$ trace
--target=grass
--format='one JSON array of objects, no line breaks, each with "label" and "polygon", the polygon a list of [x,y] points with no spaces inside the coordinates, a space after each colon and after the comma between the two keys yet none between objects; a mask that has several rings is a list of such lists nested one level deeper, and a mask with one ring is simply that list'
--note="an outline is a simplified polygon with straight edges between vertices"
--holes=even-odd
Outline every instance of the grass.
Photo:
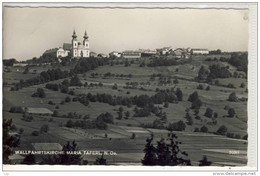
[{"label": "grass", "polygon": [[[99,93],[105,93],[118,96],[132,96],[146,94],[150,96],[155,94],[155,88],[163,89],[180,88],[183,93],[183,100],[177,104],[170,103],[168,108],[163,108],[163,112],[167,114],[168,123],[176,122],[180,120],[186,121],[184,117],[186,113],[185,110],[192,105],[187,100],[190,94],[197,91],[203,104],[199,113],[201,120],[195,119],[192,110],[190,113],[194,122],[193,126],[187,125],[185,132],[175,132],[182,143],[181,148],[189,154],[189,158],[195,163],[202,159],[202,155],[207,155],[208,159],[216,165],[220,165],[226,162],[230,164],[234,163],[239,164],[246,164],[246,159],[242,159],[236,156],[228,155],[222,152],[216,152],[216,149],[235,150],[247,151],[247,141],[241,141],[228,138],[221,136],[212,135],[221,125],[225,125],[230,133],[239,134],[242,138],[247,132],[247,102],[230,102],[226,100],[231,92],[236,92],[238,97],[248,97],[245,88],[238,88],[242,82],[246,83],[246,79],[234,78],[219,79],[220,84],[226,85],[229,83],[235,84],[236,89],[229,88],[221,86],[210,85],[210,91],[196,89],[199,83],[194,81],[195,78],[201,65],[207,66],[213,62],[205,61],[206,56],[196,56],[191,63],[175,66],[149,67],[139,67],[139,64],[133,64],[129,67],[124,67],[124,65],[104,66],[84,74],[79,75],[82,82],[95,83],[103,82],[103,87],[96,86],[84,88],[74,87],[69,88],[75,90],[76,95],[90,93],[94,94]],[[25,128],[21,138],[21,144],[20,149],[32,149],[32,143],[58,143],[63,145],[68,141],[75,140],[81,150],[102,150],[115,151],[118,155],[105,157],[110,164],[127,163],[137,163],[139,164],[144,155],[143,151],[145,144],[145,139],[153,132],[155,141],[167,136],[167,130],[151,129],[145,129],[140,127],[140,123],[152,123],[157,117],[153,114],[148,117],[133,117],[133,113],[134,106],[130,107],[124,107],[124,112],[129,111],[131,115],[128,119],[124,119],[120,120],[116,119],[119,107],[97,102],[91,102],[87,107],[78,102],[71,102],[61,105],[60,102],[68,96],[75,97],[55,91],[45,89],[45,84],[24,88],[18,91],[10,92],[8,87],[4,87],[4,104],[3,109],[5,118],[12,118],[15,125],[19,128]],[[110,112],[114,117],[115,125],[109,125],[107,130],[88,129],[88,130],[66,128],[64,126],[69,119],[67,118],[37,115],[33,115],[34,119],[32,122],[26,122],[22,120],[22,114],[12,113],[8,112],[11,106],[24,106],[38,108],[47,108],[52,111],[57,110],[61,116],[70,112],[75,112],[80,115],[89,115],[90,119],[94,119],[103,112]],[[41,67],[31,68],[37,70],[37,74],[26,74],[13,70],[12,72],[4,73],[4,79],[11,83],[37,75],[38,71],[47,69],[52,66],[46,66],[45,68]],[[162,74],[172,77],[177,76],[181,78],[178,84],[158,85],[158,77],[154,81],[150,81],[151,74]],[[103,79],[102,77],[92,78],[90,73],[97,73],[101,75],[108,72],[127,75],[132,74],[132,79],[110,78]],[[122,87],[128,82],[147,82],[151,82],[151,87],[146,87],[146,91],[138,89],[127,89]],[[207,125],[211,120],[203,115],[208,107],[218,114],[217,125]],[[40,136],[31,136],[32,131],[39,131],[42,124],[48,124],[49,128],[49,132],[40,134]],[[226,118],[227,110],[223,110],[226,104],[235,109],[237,117],[231,118]],[[31,97],[38,87],[44,88],[46,98],[35,98]],[[202,127],[203,125],[207,126],[210,133],[193,133],[194,129]],[[90,161],[94,161],[97,156],[84,156]],[[118,89],[111,89],[114,83],[118,83]],[[130,139],[133,133],[137,134],[135,139]],[[55,102],[55,105],[48,104],[49,101]],[[59,83],[63,80],[58,80],[51,83]],[[204,87],[209,86],[205,82]],[[53,122],[49,122],[50,118],[52,118]],[[59,109],[54,108],[58,105]],[[178,68],[178,72],[174,71]]]}]

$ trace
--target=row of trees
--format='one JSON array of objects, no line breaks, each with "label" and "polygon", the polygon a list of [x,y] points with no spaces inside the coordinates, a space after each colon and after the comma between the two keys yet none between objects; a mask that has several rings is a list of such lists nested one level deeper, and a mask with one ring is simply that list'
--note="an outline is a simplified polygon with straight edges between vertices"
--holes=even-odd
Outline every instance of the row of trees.
[{"label": "row of trees", "polygon": [[147,66],[151,67],[162,66],[168,66],[177,65],[184,64],[190,62],[190,60],[180,60],[178,61],[175,59],[159,58],[152,58],[150,62],[149,64],[148,62]]}]

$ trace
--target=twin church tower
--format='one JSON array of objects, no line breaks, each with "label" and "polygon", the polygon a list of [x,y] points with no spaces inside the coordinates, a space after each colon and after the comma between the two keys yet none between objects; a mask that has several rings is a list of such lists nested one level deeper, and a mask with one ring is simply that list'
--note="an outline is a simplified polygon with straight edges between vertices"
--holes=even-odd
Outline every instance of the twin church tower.
[{"label": "twin church tower", "polygon": [[63,43],[63,47],[58,49],[56,55],[58,57],[65,57],[71,55],[69,56],[77,58],[82,57],[88,57],[90,56],[89,43],[89,42],[86,30],[85,31],[83,38],[83,43],[82,43],[77,40],[77,36],[75,30],[73,32],[72,39],[72,43]]},{"label": "twin church tower", "polygon": [[89,42],[88,37],[86,31],[86,29],[83,37],[83,43],[82,45],[79,41],[78,43],[77,36],[75,30],[73,31],[72,40],[72,50],[71,48],[72,57],[89,57],[90,52],[89,49]]}]

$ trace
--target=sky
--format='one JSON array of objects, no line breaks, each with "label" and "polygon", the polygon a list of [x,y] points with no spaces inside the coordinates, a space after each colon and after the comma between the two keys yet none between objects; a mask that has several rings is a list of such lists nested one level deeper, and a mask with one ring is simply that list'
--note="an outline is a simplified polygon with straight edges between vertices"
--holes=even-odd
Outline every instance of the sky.
[{"label": "sky", "polygon": [[78,37],[78,40],[82,42],[85,29],[89,37],[90,50],[99,53],[103,53],[107,54],[112,51],[118,51],[144,49],[154,49],[169,46],[176,48],[206,48],[210,50],[220,49],[223,51],[248,51],[248,27],[249,23],[248,16],[248,10],[220,9],[140,9],[122,9],[116,8],[112,9],[106,8],[31,8],[25,7],[21,8],[15,7],[4,7],[3,12],[3,59],[15,58],[19,61],[41,56],[45,50],[58,47],[62,47],[63,43],[71,43],[72,35],[74,28]]}]

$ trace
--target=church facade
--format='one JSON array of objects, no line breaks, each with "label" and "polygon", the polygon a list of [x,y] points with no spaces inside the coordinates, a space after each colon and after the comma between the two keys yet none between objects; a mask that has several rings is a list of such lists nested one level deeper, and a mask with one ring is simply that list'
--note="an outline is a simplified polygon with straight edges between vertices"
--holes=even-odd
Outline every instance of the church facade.
[{"label": "church facade", "polygon": [[61,47],[57,49],[56,54],[57,57],[64,57],[69,56],[77,58],[80,57],[88,57],[90,56],[89,43],[88,37],[86,32],[86,30],[84,34],[82,43],[77,40],[77,36],[75,30],[73,32],[72,38],[72,42],[70,43],[64,43],[62,49]]}]

